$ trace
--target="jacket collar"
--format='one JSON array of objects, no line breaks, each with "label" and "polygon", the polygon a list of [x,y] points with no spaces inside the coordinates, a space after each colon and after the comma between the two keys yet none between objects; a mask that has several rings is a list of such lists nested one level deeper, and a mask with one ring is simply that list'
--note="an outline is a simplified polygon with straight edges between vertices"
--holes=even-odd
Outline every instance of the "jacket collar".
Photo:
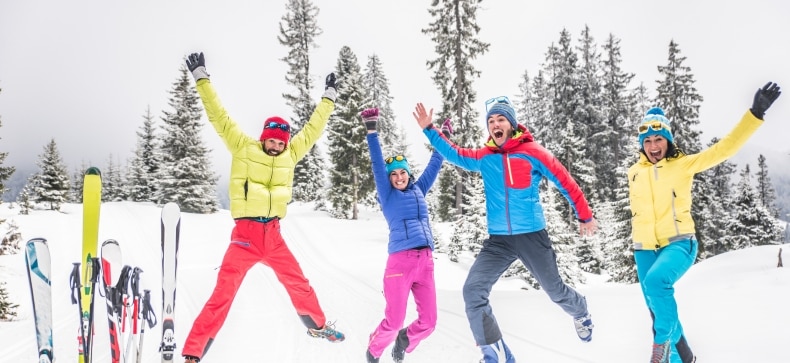
[{"label": "jacket collar", "polygon": [[497,150],[502,152],[506,152],[511,150],[515,148],[519,145],[523,143],[529,142],[533,142],[534,138],[529,131],[524,125],[519,124],[517,129],[514,135],[501,146],[497,146],[490,134],[485,144],[486,147],[493,150]]}]

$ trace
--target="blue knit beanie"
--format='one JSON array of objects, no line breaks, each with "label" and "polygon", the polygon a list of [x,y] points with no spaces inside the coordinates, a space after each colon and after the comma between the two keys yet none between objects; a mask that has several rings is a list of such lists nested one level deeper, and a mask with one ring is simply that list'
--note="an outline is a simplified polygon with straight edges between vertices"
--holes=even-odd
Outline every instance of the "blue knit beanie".
[{"label": "blue knit beanie", "polygon": [[497,102],[489,108],[486,117],[487,121],[492,115],[497,114],[501,115],[506,117],[512,126],[515,131],[518,127],[515,110],[513,108],[509,103],[501,102]]},{"label": "blue knit beanie", "polygon": [[394,160],[390,163],[386,165],[386,169],[388,174],[392,173],[395,170],[399,169],[403,169],[410,175],[411,175],[408,163],[408,162],[405,158],[402,160]]},{"label": "blue knit beanie", "polygon": [[[670,122],[665,116],[664,111],[658,107],[651,107],[646,113],[639,127],[641,129],[643,125],[647,127],[647,131],[638,135],[640,148],[643,147],[645,138],[654,135],[659,135],[666,139],[670,144],[674,143],[673,136],[671,131]],[[656,130],[650,125],[655,122],[660,122],[662,127],[658,130]]]}]

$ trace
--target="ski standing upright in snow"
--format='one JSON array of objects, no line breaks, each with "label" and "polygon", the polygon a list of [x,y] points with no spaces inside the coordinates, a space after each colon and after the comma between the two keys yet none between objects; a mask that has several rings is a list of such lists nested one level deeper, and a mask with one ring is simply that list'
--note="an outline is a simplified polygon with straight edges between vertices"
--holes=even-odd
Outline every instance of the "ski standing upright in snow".
[{"label": "ski standing upright in snow", "polygon": [[99,264],[97,255],[98,245],[98,234],[102,187],[102,183],[99,169],[95,167],[90,167],[85,172],[83,184],[83,214],[82,257],[80,262],[74,264],[74,268],[71,275],[72,303],[80,306],[80,322],[78,340],[79,363],[90,363],[93,338],[93,321],[94,291],[99,273]]},{"label": "ski standing upright in snow", "polygon": [[177,262],[180,227],[180,209],[177,204],[172,202],[164,205],[161,216],[162,273],[163,308],[162,313],[162,338],[160,348],[162,363],[170,363],[174,362],[175,350],[174,313],[176,293],[176,282]]},{"label": "ski standing upright in snow", "polygon": [[117,241],[113,240],[107,240],[102,243],[101,252],[101,270],[102,280],[107,308],[107,314],[109,327],[110,341],[111,363],[120,363],[121,353],[122,336],[119,325],[120,317],[120,312],[119,307],[121,303],[119,294],[116,288],[121,275],[122,263],[121,249]]},{"label": "ski standing upright in snow", "polygon": [[52,318],[51,283],[51,263],[50,254],[47,242],[44,238],[34,238],[27,242],[25,248],[25,253],[28,279],[30,284],[30,289],[32,301],[38,348],[38,363],[51,363],[53,359]]}]

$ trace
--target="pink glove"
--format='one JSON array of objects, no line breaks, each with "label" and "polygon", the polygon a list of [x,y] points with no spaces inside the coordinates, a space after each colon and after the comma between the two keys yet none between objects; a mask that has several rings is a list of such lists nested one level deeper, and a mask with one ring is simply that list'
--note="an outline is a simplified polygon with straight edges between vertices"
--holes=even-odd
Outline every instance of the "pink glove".
[{"label": "pink glove", "polygon": [[451,123],[451,119],[447,118],[443,123],[441,127],[442,132],[446,138],[450,138],[453,133],[453,129]]},{"label": "pink glove", "polygon": [[360,115],[365,125],[367,130],[372,131],[376,131],[377,120],[379,115],[379,111],[378,108],[369,108],[362,111]]}]

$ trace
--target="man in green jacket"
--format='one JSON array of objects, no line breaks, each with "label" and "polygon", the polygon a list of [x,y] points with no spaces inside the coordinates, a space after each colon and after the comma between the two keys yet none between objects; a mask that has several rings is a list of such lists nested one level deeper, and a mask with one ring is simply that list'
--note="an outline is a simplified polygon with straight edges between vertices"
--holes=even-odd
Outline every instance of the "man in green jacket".
[{"label": "man in green jacket", "polygon": [[271,267],[285,288],[309,335],[335,342],[344,341],[344,335],[327,322],[313,289],[281,236],[279,220],[285,217],[287,205],[291,200],[295,165],[306,155],[320,137],[333,110],[336,96],[336,76],[331,72],[326,78],[326,86],[322,99],[303,128],[291,139],[289,123],[280,117],[271,117],[266,120],[260,138],[256,139],[245,134],[228,115],[209,80],[203,53],[192,53],[185,62],[193,76],[208,118],[232,155],[229,191],[231,214],[235,222],[230,241],[221,265],[214,291],[193,324],[182,351],[186,363],[197,363],[205,354],[225,320],[234,297],[247,271],[258,262]]}]

